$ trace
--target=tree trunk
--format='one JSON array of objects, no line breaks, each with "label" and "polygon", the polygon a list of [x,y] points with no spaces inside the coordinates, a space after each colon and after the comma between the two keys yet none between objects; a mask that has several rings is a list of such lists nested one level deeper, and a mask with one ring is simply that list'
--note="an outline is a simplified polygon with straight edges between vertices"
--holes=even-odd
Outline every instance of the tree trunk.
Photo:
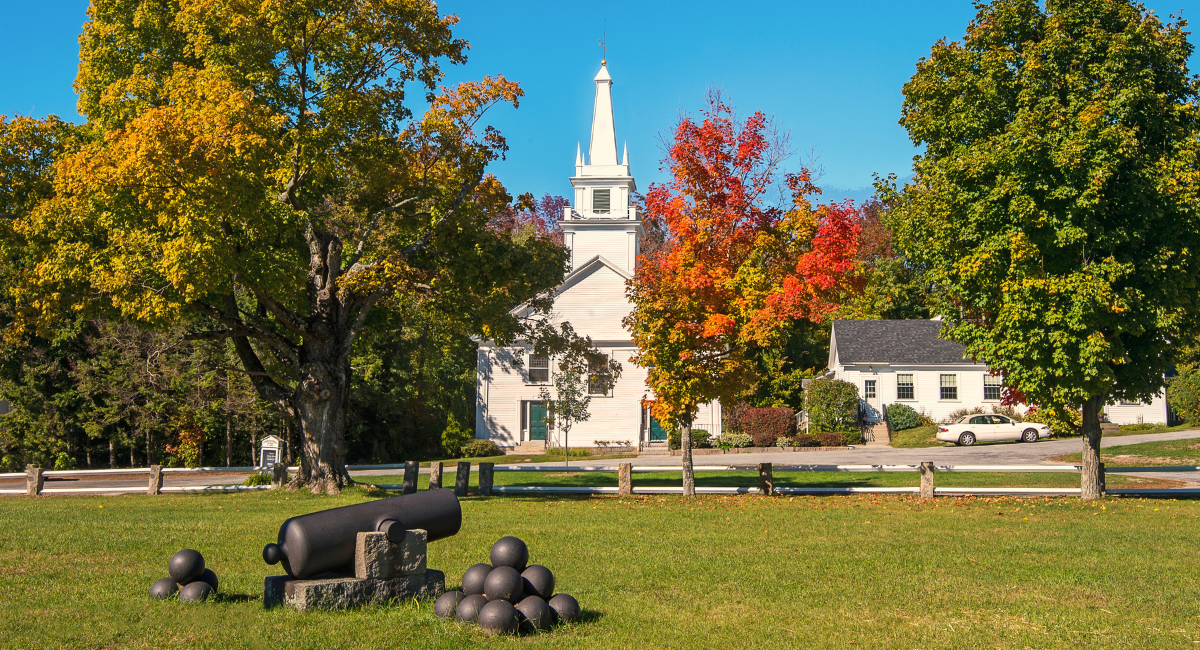
[{"label": "tree trunk", "polygon": [[148,466],[153,464],[152,441],[151,431],[148,427],[145,432],[146,460],[147,466]]},{"label": "tree trunk", "polygon": [[302,378],[294,399],[294,407],[298,417],[302,449],[300,469],[292,483],[293,488],[310,487],[313,493],[339,494],[342,488],[353,483],[345,467],[346,446],[345,427],[348,408],[351,370],[348,355],[337,354],[328,349],[335,346],[306,346],[305,352],[314,357],[303,362]]},{"label": "tree trunk", "polygon": [[1100,448],[1102,433],[1100,425],[1100,414],[1105,402],[1104,396],[1092,396],[1083,404],[1082,415],[1083,443],[1082,453],[1081,500],[1097,500],[1103,497],[1102,478],[1100,472]]},{"label": "tree trunk", "polygon": [[116,469],[116,464],[115,445],[113,439],[110,437],[108,441],[109,449],[109,459],[110,469]]},{"label": "tree trunk", "polygon": [[689,417],[682,420],[681,437],[680,445],[681,443],[683,497],[695,497],[695,483],[693,466],[691,436],[690,437],[691,418]]},{"label": "tree trunk", "polygon": [[133,468],[137,466],[135,458],[135,444],[131,440],[130,449],[130,467]]},{"label": "tree trunk", "polygon": [[228,467],[232,466],[233,439],[232,430],[232,417],[226,412],[226,451],[225,466]]}]

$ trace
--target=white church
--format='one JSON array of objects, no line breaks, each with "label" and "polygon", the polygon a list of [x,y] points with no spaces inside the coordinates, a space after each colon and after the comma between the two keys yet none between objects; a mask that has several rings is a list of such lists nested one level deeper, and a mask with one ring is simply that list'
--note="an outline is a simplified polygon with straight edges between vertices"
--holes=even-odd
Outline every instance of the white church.
[{"label": "white church", "polygon": [[[539,395],[543,387],[549,386],[556,367],[555,359],[533,357],[527,347],[500,347],[488,340],[480,343],[477,354],[476,439],[490,439],[503,448],[528,453],[568,444],[572,447],[594,447],[600,442],[644,449],[665,444],[666,433],[650,415],[648,406],[653,396],[646,382],[647,372],[630,361],[637,349],[621,322],[634,308],[625,295],[626,283],[635,271],[644,229],[630,196],[638,190],[630,171],[627,144],[618,163],[611,93],[612,81],[604,61],[595,79],[595,98],[590,145],[586,161],[577,145],[574,176],[569,178],[574,191],[572,207],[565,208],[561,226],[570,255],[569,272],[554,293],[553,322],[570,322],[578,334],[590,336],[595,346],[622,364],[622,374],[610,391],[591,393],[590,420],[574,423],[565,442],[545,419],[545,407]],[[720,436],[721,412],[719,403],[703,404],[692,427]]]}]

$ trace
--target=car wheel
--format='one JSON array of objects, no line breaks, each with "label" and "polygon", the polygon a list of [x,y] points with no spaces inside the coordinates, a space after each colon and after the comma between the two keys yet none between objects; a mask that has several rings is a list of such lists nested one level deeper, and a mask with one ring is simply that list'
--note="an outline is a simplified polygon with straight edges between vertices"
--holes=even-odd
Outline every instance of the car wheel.
[{"label": "car wheel", "polygon": [[1037,442],[1039,438],[1038,432],[1034,429],[1031,428],[1024,431],[1021,438],[1022,442]]},{"label": "car wheel", "polygon": [[972,446],[976,441],[975,435],[970,432],[965,432],[960,435],[957,444],[961,446]]}]

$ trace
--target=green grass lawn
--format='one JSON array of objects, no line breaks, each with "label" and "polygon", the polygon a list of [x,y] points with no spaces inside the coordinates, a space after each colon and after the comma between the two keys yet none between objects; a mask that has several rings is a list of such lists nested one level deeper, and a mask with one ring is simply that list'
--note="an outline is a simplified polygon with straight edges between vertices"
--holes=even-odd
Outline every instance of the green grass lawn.
[{"label": "green grass lawn", "polygon": [[891,432],[889,446],[896,448],[909,448],[924,447],[945,446],[949,444],[936,440],[937,426],[921,427]]},{"label": "green grass lawn", "polygon": [[[1192,438],[1178,440],[1158,441],[1101,448],[1101,461],[1111,466],[1177,466],[1200,465],[1200,438]],[[1053,460],[1064,462],[1080,462],[1081,452],[1071,454],[1057,456]]]},{"label": "green grass lawn", "polygon": [[[1193,549],[1200,530],[1200,501],[1111,500],[1090,505],[1071,499],[941,499],[925,503],[911,497],[763,497],[751,496],[595,498],[466,498],[462,533],[430,545],[430,566],[445,570],[452,588],[469,565],[486,560],[490,544],[503,535],[517,534],[530,544],[533,560],[555,570],[560,590],[576,595],[585,610],[585,621],[572,628],[531,638],[494,639],[433,617],[430,603],[403,603],[354,611],[320,612],[264,611],[260,602],[262,579],[276,571],[262,562],[259,554],[285,517],[368,499],[358,488],[336,497],[265,492],[227,495],[7,498],[0,501],[0,642],[4,648],[393,648],[736,648],[1191,647],[1199,637],[1200,557]],[[221,579],[222,594],[215,602],[196,605],[151,601],[145,595],[173,552],[185,547],[198,548]]]},{"label": "green grass lawn", "polygon": [[[491,462],[497,464],[530,463],[562,463],[564,460],[562,452],[545,454],[507,455],[485,457],[455,458],[441,460],[444,467],[454,467],[459,462],[465,461],[475,465],[481,462]],[[586,464],[594,460],[635,458],[637,454],[596,454],[598,455],[569,456],[569,462],[574,463]],[[431,462],[440,462],[438,461],[422,461],[420,467],[429,467]]]}]

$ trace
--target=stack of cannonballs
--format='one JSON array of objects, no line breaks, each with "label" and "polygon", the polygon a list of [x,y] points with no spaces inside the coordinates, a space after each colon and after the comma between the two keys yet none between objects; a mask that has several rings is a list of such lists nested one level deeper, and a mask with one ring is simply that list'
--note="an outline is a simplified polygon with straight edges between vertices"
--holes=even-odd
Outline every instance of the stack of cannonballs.
[{"label": "stack of cannonballs", "polygon": [[577,600],[568,594],[554,594],[555,579],[550,570],[541,565],[528,565],[529,553],[527,545],[520,539],[509,536],[501,539],[493,545],[490,556],[491,564],[475,564],[465,572],[462,581],[463,590],[447,592],[436,601],[433,613],[441,618],[453,617],[460,623],[477,623],[482,630],[491,634],[513,634],[549,630],[558,622],[573,623],[579,620],[581,611]]},{"label": "stack of cannonballs", "polygon": [[156,581],[150,589],[149,596],[154,599],[167,599],[177,594],[181,602],[198,602],[206,600],[218,591],[218,578],[211,569],[206,568],[203,556],[197,550],[185,549],[173,555],[168,564],[169,577]]}]

